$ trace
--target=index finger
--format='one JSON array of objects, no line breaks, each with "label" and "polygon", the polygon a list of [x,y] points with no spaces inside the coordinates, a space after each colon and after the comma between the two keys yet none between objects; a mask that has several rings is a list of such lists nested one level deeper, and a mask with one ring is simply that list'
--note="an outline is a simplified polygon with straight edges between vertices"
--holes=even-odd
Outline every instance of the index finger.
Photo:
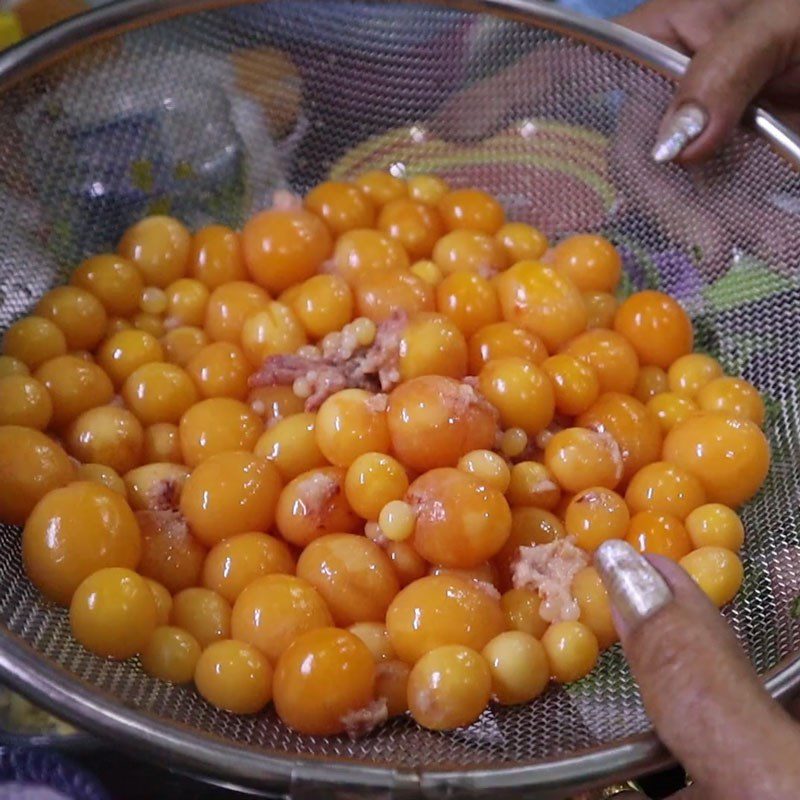
[{"label": "index finger", "polygon": [[800,731],[785,712],[768,697],[732,633],[713,606],[682,568],[668,559],[657,557],[645,558],[624,542],[612,540],[599,547],[594,560],[612,601],[617,628],[648,713],[662,741],[711,796],[735,800],[756,797],[791,797],[800,792],[800,769],[796,753],[800,752]]},{"label": "index finger", "polygon": [[616,17],[613,21],[618,24],[661,42],[683,53],[687,53],[687,48],[670,20],[670,14],[674,8],[674,0],[651,0],[635,8],[622,16]]}]

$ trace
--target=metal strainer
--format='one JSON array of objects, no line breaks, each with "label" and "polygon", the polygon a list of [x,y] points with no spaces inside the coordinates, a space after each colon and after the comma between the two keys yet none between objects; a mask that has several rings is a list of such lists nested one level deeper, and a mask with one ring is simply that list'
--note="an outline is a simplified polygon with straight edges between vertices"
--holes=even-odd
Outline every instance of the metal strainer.
[{"label": "metal strainer", "polygon": [[[500,196],[514,218],[534,222],[554,237],[576,230],[603,230],[624,252],[628,287],[659,287],[679,297],[693,315],[700,345],[756,384],[766,396],[773,465],[766,487],[744,513],[748,534],[745,584],[728,618],[773,694],[785,694],[800,680],[800,627],[791,613],[800,588],[800,434],[800,267],[800,180],[783,156],[798,157],[800,144],[763,111],[753,116],[763,135],[739,130],[719,158],[695,171],[652,165],[646,153],[683,57],[640,37],[524,0],[465,3],[272,2],[253,4],[128,0],[67,23],[0,56],[0,241],[0,328],[21,315],[84,256],[113,245],[126,225],[147,212],[170,211],[194,226],[214,218],[237,225],[275,189],[286,186],[302,192],[328,175],[347,176],[375,166],[400,173],[439,172],[455,184],[477,184]],[[579,684],[551,691],[531,706],[490,710],[471,728],[446,734],[425,732],[403,718],[361,741],[297,737],[271,713],[243,718],[212,709],[193,690],[152,681],[135,663],[112,663],[90,656],[72,640],[65,612],[46,606],[22,574],[18,529],[3,527],[0,534],[0,671],[9,683],[49,709],[111,740],[173,766],[248,786],[314,794],[322,785],[360,788],[374,795],[487,793],[496,798],[526,787],[537,797],[655,768],[666,761],[649,725],[620,651],[608,651],[595,671]],[[76,50],[101,34],[106,40]]]}]

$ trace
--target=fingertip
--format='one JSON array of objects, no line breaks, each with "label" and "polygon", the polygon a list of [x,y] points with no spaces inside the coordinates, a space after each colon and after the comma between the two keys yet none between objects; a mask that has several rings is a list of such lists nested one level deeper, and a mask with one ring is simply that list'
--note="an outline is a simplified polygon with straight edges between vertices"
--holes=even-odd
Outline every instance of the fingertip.
[{"label": "fingertip", "polygon": [[738,109],[728,108],[716,102],[708,102],[693,96],[689,97],[680,92],[669,106],[661,122],[651,154],[656,163],[672,162],[687,165],[701,163],[710,159],[723,147],[740,121],[741,115]]},{"label": "fingertip", "polygon": [[617,621],[618,631],[623,640],[646,620],[674,599],[668,585],[655,567],[625,541],[612,539],[605,542],[599,547],[594,556],[594,563],[609,595]]},{"label": "fingertip", "polygon": [[698,164],[709,160],[722,148],[737,124],[739,119],[721,118],[720,113],[713,109],[708,116],[708,123],[702,132],[696,139],[689,141],[676,158],[676,162],[685,165]]},{"label": "fingertip", "polygon": [[659,128],[652,152],[653,159],[658,163],[665,163],[673,161],[683,154],[690,145],[697,140],[703,138],[709,123],[709,113],[704,105],[694,100],[685,100],[681,98],[676,98],[667,110]]},{"label": "fingertip", "polygon": [[[780,63],[779,56],[786,33],[770,19],[767,27],[757,4],[752,4],[720,30],[694,54],[682,78],[660,129],[653,155],[657,161],[678,161],[682,163],[694,163],[707,159],[717,152],[742,119],[748,106],[776,72]],[[693,109],[695,116],[685,114],[687,109]],[[695,124],[701,119],[699,112],[703,112],[702,125]],[[655,157],[660,147],[663,158]]]}]

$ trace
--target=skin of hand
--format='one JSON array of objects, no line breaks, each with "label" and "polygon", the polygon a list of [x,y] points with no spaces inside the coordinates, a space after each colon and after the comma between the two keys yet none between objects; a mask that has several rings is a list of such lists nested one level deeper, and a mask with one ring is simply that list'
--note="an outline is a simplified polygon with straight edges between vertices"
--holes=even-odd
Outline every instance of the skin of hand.
[{"label": "skin of hand", "polygon": [[790,126],[800,121],[800,2],[796,0],[651,0],[616,21],[620,24],[658,40],[690,56],[691,62],[665,115],[654,150],[655,159],[665,161],[679,156],[686,163],[702,160],[715,152],[742,117],[747,106],[758,96],[761,101],[767,101]]},{"label": "skin of hand", "polygon": [[[706,177],[702,166],[692,168],[715,154],[741,119],[748,105],[755,99],[768,104],[786,124],[800,131],[800,0],[651,0],[615,22],[659,41],[691,57],[690,64],[662,118],[651,154],[658,163],[675,159],[690,167],[682,179],[701,189]],[[723,268],[731,259],[730,242],[753,253],[769,253],[771,263],[793,262],[792,245],[798,222],[795,210],[787,210],[767,193],[781,189],[781,164],[776,160],[769,162],[742,148],[729,154],[729,169],[737,178],[727,183],[718,179],[714,181],[715,206],[726,210],[723,218],[693,199],[688,185],[682,194],[688,201],[679,208],[666,199],[675,196],[668,183],[677,179],[646,164],[645,142],[626,137],[619,145],[620,164],[636,164],[638,174],[631,189],[652,215],[669,223],[691,220],[702,241],[698,242],[705,259]],[[741,202],[748,189],[755,196],[755,202]]]},{"label": "skin of hand", "polygon": [[715,608],[687,574],[671,560],[657,556],[643,557],[625,542],[612,540],[599,547],[594,561],[610,596],[618,632],[648,713],[661,739],[694,779],[694,785],[673,796],[673,800],[779,800],[800,796],[800,727],[764,690],[732,633]]}]

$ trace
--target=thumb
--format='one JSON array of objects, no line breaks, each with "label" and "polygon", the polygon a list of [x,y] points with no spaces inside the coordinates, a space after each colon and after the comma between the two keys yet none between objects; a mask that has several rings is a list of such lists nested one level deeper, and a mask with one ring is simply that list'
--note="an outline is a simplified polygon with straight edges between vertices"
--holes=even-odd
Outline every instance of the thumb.
[{"label": "thumb", "polygon": [[800,730],[764,690],[727,625],[702,592],[677,564],[661,556],[646,559],[623,541],[611,540],[600,546],[594,560],[612,601],[618,630],[647,711],[661,739],[707,794],[703,797],[731,800],[756,797],[771,798],[800,796]]},{"label": "thumb", "polygon": [[653,152],[654,159],[659,162],[671,161],[680,154],[683,161],[695,161],[708,157],[718,148],[740,120],[749,104],[770,80],[784,70],[789,62],[796,20],[787,19],[786,7],[793,4],[768,1],[749,4],[729,23],[718,31],[693,57],[661,124]]}]

